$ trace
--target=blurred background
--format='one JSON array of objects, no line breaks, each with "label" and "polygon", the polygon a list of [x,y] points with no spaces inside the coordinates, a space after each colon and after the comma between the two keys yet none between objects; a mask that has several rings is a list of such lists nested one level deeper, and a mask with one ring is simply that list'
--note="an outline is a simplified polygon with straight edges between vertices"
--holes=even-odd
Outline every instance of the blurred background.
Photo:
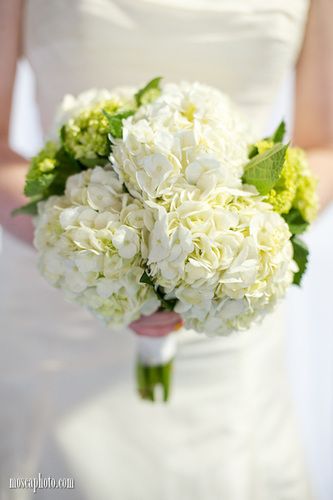
[{"label": "blurred background", "polygon": [[[307,458],[313,485],[319,500],[332,500],[333,496],[333,309],[332,298],[333,266],[332,262],[333,250],[333,207],[331,206],[314,225],[311,231],[306,237],[311,253],[310,265],[301,289],[293,287],[287,300],[288,316],[288,340],[287,345],[288,353],[289,374]],[[11,142],[14,149],[26,157],[32,156],[42,144],[42,137],[37,108],[34,105],[34,85],[33,76],[27,62],[20,61],[15,89],[13,118],[11,125]],[[278,100],[274,105],[272,124],[277,122],[282,118],[286,118],[290,129],[291,113],[287,117],[281,116],[281,109],[292,109],[293,76],[290,74],[284,85]],[[267,123],[267,132],[272,131],[272,125]],[[1,353],[0,358],[0,372],[2,362]]]}]

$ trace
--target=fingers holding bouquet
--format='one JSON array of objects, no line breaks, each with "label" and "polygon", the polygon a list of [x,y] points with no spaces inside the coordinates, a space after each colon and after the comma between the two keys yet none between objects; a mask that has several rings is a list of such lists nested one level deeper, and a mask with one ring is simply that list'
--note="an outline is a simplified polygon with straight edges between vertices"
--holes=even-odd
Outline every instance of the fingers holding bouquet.
[{"label": "fingers holding bouquet", "polygon": [[137,320],[133,322],[129,325],[132,330],[138,335],[149,337],[162,337],[178,330],[183,326],[184,322],[180,315],[172,311],[160,311],[148,316],[142,316]]}]

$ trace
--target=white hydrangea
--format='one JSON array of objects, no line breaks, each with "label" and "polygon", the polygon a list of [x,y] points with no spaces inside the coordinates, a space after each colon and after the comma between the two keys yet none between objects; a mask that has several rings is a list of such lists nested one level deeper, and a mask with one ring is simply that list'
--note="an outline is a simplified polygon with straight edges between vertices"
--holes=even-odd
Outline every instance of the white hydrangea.
[{"label": "white hydrangea", "polygon": [[240,187],[244,164],[247,160],[247,147],[252,138],[248,123],[225,95],[216,90],[198,83],[190,84],[184,82],[179,85],[165,84],[161,96],[152,103],[143,107],[133,116],[124,121],[123,139],[115,141],[111,160],[120,178],[134,196],[146,199],[155,199],[173,192],[175,184],[179,184],[184,190],[194,186],[199,187],[203,192],[212,191],[218,183],[230,187]]},{"label": "white hydrangea", "polygon": [[175,192],[172,201],[145,202],[154,212],[154,224],[146,242],[149,272],[154,282],[165,290],[169,298],[177,298],[176,311],[182,314],[186,327],[214,334],[226,334],[233,330],[248,328],[254,319],[258,319],[284,295],[293,278],[294,266],[288,226],[280,216],[272,211],[272,207],[252,192],[221,187],[203,198],[199,189]]},{"label": "white hydrangea", "polygon": [[142,314],[151,314],[160,306],[152,287],[139,282],[143,272],[141,250],[142,233],[144,229],[142,204],[123,191],[122,185],[113,171],[97,167],[73,176],[68,179],[65,196],[52,196],[45,202],[39,204],[39,215],[36,222],[35,245],[39,253],[39,267],[44,277],[53,285],[62,289],[69,298],[87,307],[112,326],[125,325],[136,319]]}]

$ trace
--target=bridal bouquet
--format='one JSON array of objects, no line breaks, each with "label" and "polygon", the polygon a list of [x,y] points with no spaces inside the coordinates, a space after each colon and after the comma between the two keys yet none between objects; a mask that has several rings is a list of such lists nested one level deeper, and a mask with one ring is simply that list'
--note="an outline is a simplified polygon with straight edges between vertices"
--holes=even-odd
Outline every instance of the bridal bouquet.
[{"label": "bridal bouquet", "polygon": [[[25,193],[32,201],[20,210],[36,214],[35,245],[38,251],[40,272],[51,284],[63,290],[67,298],[81,304],[112,327],[124,327],[141,317],[160,310],[180,313],[186,327],[212,335],[226,335],[233,331],[247,329],[270,311],[292,283],[299,284],[306,268],[308,251],[300,236],[315,218],[317,209],[316,183],[311,174],[303,151],[283,143],[285,128],[282,122],[272,136],[259,140],[253,135],[250,125],[225,94],[199,83],[162,84],[158,77],[141,89],[90,90],[76,97],[66,96],[56,118],[56,134],[32,161],[26,180]],[[139,392],[143,398],[154,399],[155,384],[162,384],[165,401],[168,397],[172,359],[175,354],[175,337],[179,333],[154,338],[139,336],[137,376]]]}]

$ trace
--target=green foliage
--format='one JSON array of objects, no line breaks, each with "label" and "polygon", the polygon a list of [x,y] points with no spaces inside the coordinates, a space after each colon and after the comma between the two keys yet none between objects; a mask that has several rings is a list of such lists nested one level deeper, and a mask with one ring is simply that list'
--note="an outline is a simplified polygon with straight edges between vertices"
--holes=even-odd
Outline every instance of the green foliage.
[{"label": "green foliage", "polygon": [[[291,210],[297,187],[298,177],[298,170],[293,158],[294,156],[294,148],[288,147],[282,171],[279,179],[275,185],[270,191],[267,196],[267,200],[273,207],[275,212],[282,214],[287,214]],[[263,143],[261,147],[265,147]]]},{"label": "green foliage", "polygon": [[173,311],[175,306],[177,302],[177,299],[165,299],[165,294],[160,287],[155,288],[154,282],[153,281],[149,275],[145,272],[144,272],[141,277],[139,282],[144,283],[154,287],[154,291],[161,303],[161,308],[162,310]]},{"label": "green foliage", "polygon": [[103,110],[103,114],[107,119],[109,124],[109,128],[111,135],[115,138],[121,139],[123,134],[123,120],[134,114],[135,112],[134,110],[130,110],[114,114],[110,114],[105,110]]},{"label": "green foliage", "polygon": [[83,167],[89,168],[93,168],[97,166],[101,166],[102,167],[110,163],[109,159],[102,157],[96,157],[94,158],[80,158],[79,163],[82,164]]},{"label": "green foliage", "polygon": [[294,255],[293,257],[299,268],[298,272],[294,274],[293,284],[300,286],[302,279],[303,275],[307,268],[309,251],[307,246],[302,239],[297,236],[292,236],[291,240],[293,247]]},{"label": "green foliage", "polygon": [[[277,128],[276,129],[271,136],[266,138],[259,142],[268,141],[273,142],[273,144],[277,144],[282,143],[283,140],[286,132],[286,125],[284,121],[281,121]],[[259,153],[259,149],[258,144],[251,144],[248,148],[248,158],[251,159],[258,155]]]},{"label": "green foliage", "polygon": [[288,213],[283,215],[283,217],[287,223],[289,227],[291,233],[295,235],[301,234],[305,232],[309,225],[309,224],[303,217],[299,210],[295,208],[292,208]]},{"label": "green foliage", "polygon": [[162,79],[162,77],[157,77],[147,83],[147,85],[138,91],[135,95],[135,99],[138,107],[153,101],[154,100],[159,96],[161,91],[160,88],[160,83]]},{"label": "green foliage", "polygon": [[38,203],[41,199],[42,198],[38,197],[37,198],[22,206],[12,211],[12,216],[24,214],[27,215],[33,215],[31,216],[37,215],[38,211],[37,207]]},{"label": "green foliage", "polygon": [[26,177],[24,193],[29,198],[38,197],[41,199],[45,198],[54,194],[62,194],[64,191],[65,183],[68,177],[78,172],[82,169],[77,161],[68,154],[62,146],[58,149],[54,149],[52,158],[48,159],[48,161],[52,161],[53,167],[51,171],[44,171],[43,166],[46,160],[45,157],[46,146],[38,155],[32,159],[30,168]]},{"label": "green foliage", "polygon": [[243,177],[243,182],[255,186],[260,194],[265,195],[272,189],[279,179],[280,177],[283,166],[288,145],[277,144],[270,149],[253,157],[245,167]]},{"label": "green foliage", "polygon": [[24,214],[36,215],[37,211],[37,206],[38,202],[53,195],[61,195],[65,192],[65,187],[68,177],[81,171],[84,167],[69,154],[65,151],[64,147],[59,146],[54,143],[49,142],[31,161],[30,168],[26,177],[24,193],[31,201],[25,205],[13,211],[13,215]]},{"label": "green foliage", "polygon": [[248,148],[248,158],[251,159],[257,155],[259,154],[259,152],[258,148],[255,144],[251,144]]},{"label": "green foliage", "polygon": [[34,169],[30,171],[27,175],[24,189],[24,193],[27,197],[31,197],[42,194],[47,191],[49,187],[55,179],[56,174],[55,172],[49,173],[44,173]]},{"label": "green foliage", "polygon": [[66,140],[66,125],[64,124],[60,129],[59,135],[61,140],[62,144],[64,144]]},{"label": "green foliage", "polygon": [[81,164],[65,151],[64,147],[60,147],[56,154],[56,159],[57,163],[56,174],[54,180],[50,186],[46,197],[56,194],[57,195],[61,195],[65,192],[65,187],[68,177],[77,173],[84,169]]},{"label": "green foliage", "polygon": [[162,292],[160,288],[157,288],[156,293],[156,294],[161,302],[161,306],[162,310],[171,311],[173,311],[176,305],[178,300],[176,299],[165,299],[165,295],[164,292]]},{"label": "green foliage", "polygon": [[273,141],[276,144],[280,143],[283,141],[286,131],[286,125],[284,121],[281,121],[277,128],[269,139]]},{"label": "green foliage", "polygon": [[140,280],[141,283],[150,284],[148,285],[154,286],[154,284],[150,276],[144,271],[144,272],[141,277]]}]

